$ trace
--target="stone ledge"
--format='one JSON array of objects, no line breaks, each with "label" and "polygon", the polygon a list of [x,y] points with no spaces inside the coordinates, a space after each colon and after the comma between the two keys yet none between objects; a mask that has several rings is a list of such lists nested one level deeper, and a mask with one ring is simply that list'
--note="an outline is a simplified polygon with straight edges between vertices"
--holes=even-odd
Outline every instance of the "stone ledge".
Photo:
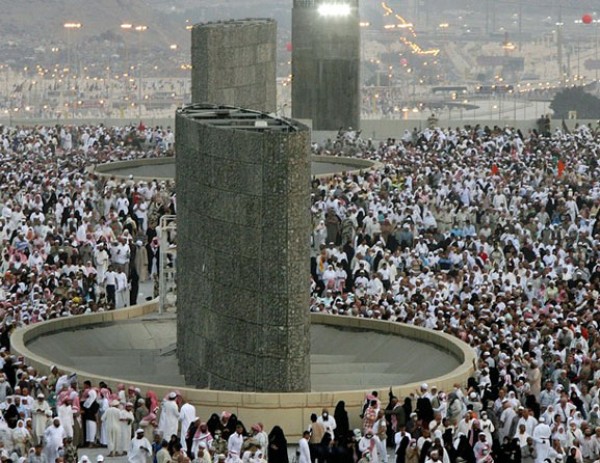
[{"label": "stone ledge", "polygon": [[[113,176],[117,178],[129,178],[125,175],[114,172],[122,169],[150,165],[156,165],[175,164],[176,158],[171,156],[170,157],[150,158],[130,160],[110,162],[93,166],[91,169],[93,172],[101,177],[109,177]],[[151,177],[138,177],[134,177],[138,180],[150,181],[155,179],[166,180],[174,180],[174,178],[157,176]]]},{"label": "stone ledge", "polygon": [[[289,393],[259,393],[220,391],[189,388],[178,388],[184,397],[196,406],[199,416],[206,417],[223,409],[228,409],[237,414],[246,423],[262,421],[269,429],[276,424],[281,425],[289,439],[300,439],[302,430],[308,427],[310,414],[327,407],[332,411],[338,401],[345,400],[352,427],[360,427],[359,415],[367,390],[331,392]],[[443,376],[426,380],[431,385],[435,385],[442,390],[450,390],[455,383],[465,384],[472,371],[476,354],[467,344],[445,333],[431,331],[423,328],[376,320],[320,314],[312,314],[310,322],[344,328],[380,331],[427,342],[456,356],[462,363],[457,369]],[[129,308],[113,311],[52,320],[16,330],[11,337],[12,350],[15,354],[24,356],[26,363],[47,375],[53,362],[30,351],[27,347],[28,342],[44,334],[79,327],[128,320],[156,312],[158,308],[158,299]],[[79,377],[96,383],[103,379],[114,389],[118,383],[132,382],[122,378],[109,378],[80,370],[75,370]],[[155,384],[136,382],[143,392],[153,389],[161,398],[174,388]],[[395,395],[403,397],[418,389],[419,382],[393,387]],[[380,389],[379,393],[385,402],[387,396],[387,389]],[[57,364],[58,368],[68,371],[72,369]]]},{"label": "stone ledge", "polygon": [[[176,157],[163,157],[161,158],[151,158],[132,160],[110,162],[93,166],[90,170],[102,177],[128,178],[128,175],[118,173],[118,171],[124,169],[150,165],[155,165],[176,164]],[[344,171],[348,174],[357,174],[363,171],[373,169],[380,169],[383,165],[379,162],[363,159],[344,157],[320,155],[310,155],[310,162],[318,162],[344,165],[346,168],[351,165],[354,169]],[[174,178],[157,176],[150,177],[140,176],[133,176],[138,180],[150,181],[155,179],[164,180],[175,180]],[[311,178],[326,179],[341,174],[342,170],[340,172],[311,175]]]}]

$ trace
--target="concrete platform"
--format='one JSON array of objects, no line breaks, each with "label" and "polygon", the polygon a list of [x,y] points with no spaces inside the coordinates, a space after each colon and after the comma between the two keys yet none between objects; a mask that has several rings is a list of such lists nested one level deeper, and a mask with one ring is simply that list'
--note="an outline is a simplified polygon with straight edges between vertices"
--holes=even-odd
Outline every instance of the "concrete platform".
[{"label": "concrete platform", "polygon": [[[371,331],[344,329],[314,323],[311,328],[311,390],[319,392],[380,388],[417,382],[445,375],[459,366],[460,362],[456,357],[429,344],[394,335]],[[134,382],[144,382],[183,387],[185,382],[178,369],[175,347],[176,339],[176,323],[172,315],[162,319],[154,316],[128,321],[84,327],[41,336],[28,343],[27,347],[33,352],[64,366],[93,373],[102,376],[122,378]]]}]

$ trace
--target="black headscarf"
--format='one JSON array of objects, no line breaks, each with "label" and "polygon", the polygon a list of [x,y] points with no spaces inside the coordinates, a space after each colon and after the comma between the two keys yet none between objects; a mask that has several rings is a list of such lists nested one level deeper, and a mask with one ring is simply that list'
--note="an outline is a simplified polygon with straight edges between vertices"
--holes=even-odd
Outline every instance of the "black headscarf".
[{"label": "black headscarf", "polygon": [[222,431],[220,424],[221,426],[221,424],[219,416],[215,413],[213,413],[210,417],[207,423],[207,427],[210,433],[210,434],[214,436],[215,430],[219,429]]},{"label": "black headscarf", "polygon": [[289,463],[287,447],[287,441],[284,434],[283,430],[278,426],[274,426],[269,434],[268,439],[269,439],[268,460],[269,463]]},{"label": "black headscarf", "polygon": [[335,437],[338,441],[347,436],[350,429],[349,426],[349,420],[347,411],[345,409],[345,401],[339,401],[336,406],[334,413],[334,418],[336,422],[336,428],[334,432]]}]

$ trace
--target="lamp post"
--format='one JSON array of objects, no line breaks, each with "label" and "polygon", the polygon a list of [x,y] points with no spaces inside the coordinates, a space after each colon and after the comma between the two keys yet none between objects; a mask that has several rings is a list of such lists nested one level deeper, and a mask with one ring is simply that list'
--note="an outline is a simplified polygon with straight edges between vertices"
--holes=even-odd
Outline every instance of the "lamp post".
[{"label": "lamp post", "polygon": [[[127,40],[124,40],[125,50],[125,65],[128,70],[129,70],[130,65],[129,64],[129,49]],[[124,23],[120,25],[120,28],[124,31],[128,31],[132,30],[133,26],[133,24],[129,23]]]},{"label": "lamp post", "polygon": [[[67,91],[70,92],[71,90],[71,83],[70,81],[72,72],[71,51],[71,31],[78,30],[82,28],[82,24],[75,22],[66,22],[63,26],[67,32],[67,46],[68,62],[67,87]],[[75,102],[77,98],[76,90],[74,86],[73,92],[72,109],[73,117],[75,116],[75,112],[74,108]]]},{"label": "lamp post", "polygon": [[[141,118],[141,106],[143,95],[143,82],[142,63],[140,58],[138,62],[139,83],[138,84],[138,118],[142,119]],[[144,32],[148,29],[148,26],[143,25],[135,26],[134,30],[139,33]],[[138,56],[139,54],[139,48],[141,48],[141,35],[138,35]]]},{"label": "lamp post", "polygon": [[[143,96],[142,94],[143,80],[142,67],[139,49],[141,46],[141,35],[138,35],[138,39],[137,43],[138,47],[138,102],[137,104],[138,108],[138,117],[142,118],[141,117],[141,104]],[[140,33],[144,32],[148,30],[148,25],[135,25],[131,23],[122,23],[120,27],[124,31],[129,31],[133,32]],[[129,65],[127,41],[125,41],[126,53],[126,64],[129,70],[133,67]]]},{"label": "lamp post", "polygon": [[83,25],[81,23],[71,22],[67,22],[62,26],[66,29],[67,33],[67,59],[68,63],[67,63],[70,73],[71,65],[71,31],[80,29]]}]

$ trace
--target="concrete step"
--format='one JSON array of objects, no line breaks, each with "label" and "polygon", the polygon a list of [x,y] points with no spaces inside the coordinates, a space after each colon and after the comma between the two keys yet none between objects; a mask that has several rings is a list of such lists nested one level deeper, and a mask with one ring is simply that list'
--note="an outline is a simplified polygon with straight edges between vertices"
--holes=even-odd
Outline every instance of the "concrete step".
[{"label": "concrete step", "polygon": [[342,354],[338,355],[332,354],[311,354],[310,359],[311,357],[311,364],[333,364],[342,362],[345,363],[353,363],[356,356],[354,355],[346,355]]},{"label": "concrete step", "polygon": [[386,362],[374,363],[358,363],[348,362],[350,363],[341,362],[339,363],[330,363],[332,364],[325,363],[311,364],[311,374],[336,374],[348,372],[373,373],[385,373],[390,369],[391,364]]},{"label": "concrete step", "polygon": [[376,383],[378,384],[391,385],[401,384],[407,381],[403,381],[403,377],[410,377],[410,375],[405,375],[394,373],[387,373],[383,374],[379,373],[373,374],[350,373],[336,374],[311,374],[311,379],[314,383],[310,382],[313,388],[316,384],[338,384],[336,385],[343,384],[346,386],[352,385],[363,386]]}]

